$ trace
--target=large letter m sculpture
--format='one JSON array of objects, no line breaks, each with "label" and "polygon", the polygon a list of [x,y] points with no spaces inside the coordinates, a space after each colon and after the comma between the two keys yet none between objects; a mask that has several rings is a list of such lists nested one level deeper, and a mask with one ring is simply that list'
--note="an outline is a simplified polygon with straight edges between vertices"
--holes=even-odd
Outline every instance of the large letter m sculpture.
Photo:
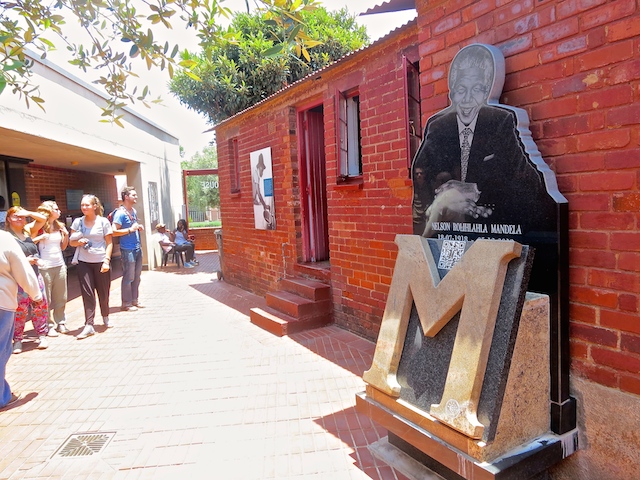
[{"label": "large letter m sculpture", "polygon": [[522,246],[515,241],[478,240],[468,250],[461,259],[441,280],[428,240],[414,235],[397,235],[395,242],[399,248],[391,285],[371,368],[362,375],[366,383],[392,397],[399,397],[401,388],[396,377],[412,307],[414,302],[425,337],[434,337],[457,313],[461,312],[442,397],[439,403],[431,405],[429,415],[472,438],[481,438],[485,427],[477,419],[477,408],[485,373],[508,264],[511,260],[520,257]]}]

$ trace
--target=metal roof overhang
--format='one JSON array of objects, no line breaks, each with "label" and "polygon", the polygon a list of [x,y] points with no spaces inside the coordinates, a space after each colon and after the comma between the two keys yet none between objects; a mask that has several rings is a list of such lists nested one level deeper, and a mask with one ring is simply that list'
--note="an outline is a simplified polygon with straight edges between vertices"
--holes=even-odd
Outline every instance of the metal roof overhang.
[{"label": "metal roof overhang", "polygon": [[389,0],[388,2],[384,2],[369,9],[358,15],[366,15],[382,13],[396,12],[408,10],[416,8],[415,4],[415,0]]}]

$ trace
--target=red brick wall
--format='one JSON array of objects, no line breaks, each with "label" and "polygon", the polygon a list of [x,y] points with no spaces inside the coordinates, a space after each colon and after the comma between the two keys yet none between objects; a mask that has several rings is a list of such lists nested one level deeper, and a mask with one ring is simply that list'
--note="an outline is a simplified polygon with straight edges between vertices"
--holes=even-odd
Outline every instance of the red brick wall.
[{"label": "red brick wall", "polygon": [[[298,188],[293,183],[293,170],[297,168],[297,154],[295,150],[295,137],[289,132],[295,132],[295,111],[281,106],[254,117],[240,130],[220,130],[218,134],[219,175],[221,188],[221,210],[222,214],[225,270],[225,280],[261,294],[274,289],[278,280],[284,276],[283,250],[295,260],[295,244],[294,211],[299,210]],[[270,146],[273,165],[275,207],[277,227],[275,231],[258,230],[254,229],[254,218],[251,182],[250,153]],[[239,133],[238,149],[240,172],[240,192],[231,194],[229,150],[228,140]]]},{"label": "red brick wall", "polygon": [[219,228],[217,227],[213,228],[211,227],[205,227],[201,228],[190,228],[189,232],[195,236],[196,249],[201,250],[218,250],[215,232]]},{"label": "red brick wall", "polygon": [[570,280],[572,364],[573,373],[614,388],[640,394],[640,322],[639,307],[640,285],[640,127],[640,10],[636,1],[623,0],[559,1],[449,1],[433,6],[433,1],[417,0],[424,118],[447,106],[447,67],[455,54],[463,45],[479,42],[497,45],[505,55],[507,74],[502,102],[526,109],[531,119],[531,132],[543,156],[557,174],[560,190],[568,198],[570,211]]},{"label": "red brick wall", "polygon": [[[382,50],[374,50],[364,61],[362,75],[350,75],[335,82],[341,91],[359,84],[362,146],[362,159],[364,183],[361,188],[337,185],[335,180],[338,174],[335,100],[330,95],[325,102],[325,140],[327,159],[328,199],[331,275],[335,322],[369,338],[376,338],[386,301],[397,250],[393,242],[397,233],[411,233],[411,206],[412,191],[407,168],[405,100],[403,93],[405,76],[398,45]],[[336,91],[330,87],[329,92]]]},{"label": "red brick wall", "polygon": [[[230,120],[216,129],[221,187],[225,268],[225,280],[261,294],[277,289],[279,279],[295,273],[294,264],[302,258],[300,192],[297,177],[298,168],[295,106],[322,102],[324,109],[325,143],[332,289],[334,302],[334,318],[337,323],[370,338],[376,337],[384,308],[396,254],[394,240],[396,233],[411,233],[411,187],[408,179],[403,84],[402,53],[411,51],[417,61],[416,31],[413,27],[365,53],[354,56],[348,65],[323,72],[320,80],[295,87],[238,118]],[[335,118],[335,92],[359,87],[362,138],[363,188],[337,186],[337,172]],[[271,145],[275,191],[276,231],[254,230],[249,153]],[[240,193],[230,193],[231,157],[230,141],[233,137],[238,139],[240,174]]]},{"label": "red brick wall", "polygon": [[111,206],[112,209],[116,207],[118,198],[116,183],[114,176],[81,171],[76,171],[38,165],[29,165],[25,170],[26,195],[27,195],[25,206],[30,209],[36,209],[41,203],[40,196],[54,196],[64,216],[69,213],[76,215],[80,215],[80,207],[79,202],[75,209],[67,211],[66,189],[81,190],[86,193],[91,193],[96,195],[106,207]]}]

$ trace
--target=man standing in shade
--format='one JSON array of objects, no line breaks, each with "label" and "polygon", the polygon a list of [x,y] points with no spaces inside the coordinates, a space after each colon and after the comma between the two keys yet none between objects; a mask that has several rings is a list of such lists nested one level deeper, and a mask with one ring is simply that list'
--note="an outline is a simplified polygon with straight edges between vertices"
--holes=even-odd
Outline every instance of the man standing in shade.
[{"label": "man standing in shade", "polygon": [[12,392],[5,378],[6,366],[8,361],[12,354],[13,348],[12,344],[15,321],[15,313],[17,305],[18,284],[36,302],[41,302],[43,298],[39,287],[38,280],[33,269],[13,236],[4,231],[0,231],[0,378],[0,409],[10,405],[19,400],[19,396]]},{"label": "man standing in shade", "polygon": [[545,188],[542,174],[531,159],[520,134],[531,135],[525,124],[521,131],[516,108],[497,104],[504,80],[504,60],[500,52],[491,50],[487,46],[475,44],[461,49],[452,62],[449,78],[451,106],[431,117],[427,122],[423,141],[414,159],[413,166],[414,172],[420,169],[426,172],[426,181],[430,187],[430,204],[426,212],[426,225],[422,235],[428,237],[437,235],[439,222],[468,222],[478,224],[515,224],[525,235],[531,225],[540,225],[537,211],[530,206],[544,196]]},{"label": "man standing in shade", "polygon": [[125,186],[120,194],[123,204],[113,215],[113,235],[120,238],[120,245],[122,268],[121,296],[122,302],[121,311],[135,311],[143,306],[139,303],[139,289],[142,266],[142,254],[140,232],[145,229],[138,221],[137,213],[134,206],[137,202],[138,195],[133,186]]}]

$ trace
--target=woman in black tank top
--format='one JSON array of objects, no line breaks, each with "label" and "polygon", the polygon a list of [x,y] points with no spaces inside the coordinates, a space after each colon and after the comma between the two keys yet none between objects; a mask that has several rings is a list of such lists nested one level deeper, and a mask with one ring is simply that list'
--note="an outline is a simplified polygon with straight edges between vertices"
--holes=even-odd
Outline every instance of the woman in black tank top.
[{"label": "woman in black tank top", "polygon": [[[30,319],[39,338],[38,349],[44,349],[48,347],[47,335],[49,331],[48,322],[48,307],[43,280],[38,270],[38,263],[39,257],[37,245],[31,240],[31,233],[36,234],[46,219],[43,214],[28,211],[20,207],[11,207],[7,212],[5,229],[13,235],[32,266],[37,276],[43,298],[42,302],[36,303],[19,287],[18,292],[18,306],[15,317],[14,344],[13,353],[21,353],[25,323]],[[31,217],[35,220],[26,225],[27,217]]]}]

